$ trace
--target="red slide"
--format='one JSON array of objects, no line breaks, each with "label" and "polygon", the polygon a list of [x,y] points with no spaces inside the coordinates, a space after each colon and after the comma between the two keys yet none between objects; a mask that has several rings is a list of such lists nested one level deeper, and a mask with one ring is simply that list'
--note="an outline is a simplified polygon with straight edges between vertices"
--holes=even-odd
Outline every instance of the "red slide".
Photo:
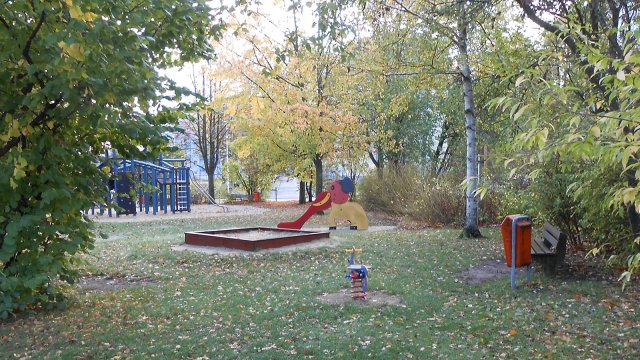
[{"label": "red slide", "polygon": [[277,225],[277,228],[294,229],[300,229],[309,218],[316,213],[330,208],[331,204],[330,193],[326,192],[321,192],[316,198],[316,199],[300,218],[292,222],[283,222]]}]

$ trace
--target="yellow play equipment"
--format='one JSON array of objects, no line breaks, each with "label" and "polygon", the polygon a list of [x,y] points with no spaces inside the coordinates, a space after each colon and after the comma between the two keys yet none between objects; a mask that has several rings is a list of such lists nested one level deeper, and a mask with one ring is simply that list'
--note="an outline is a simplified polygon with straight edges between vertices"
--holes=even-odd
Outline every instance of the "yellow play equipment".
[{"label": "yellow play equipment", "polygon": [[350,178],[346,177],[341,180],[337,180],[332,183],[329,191],[318,194],[316,199],[307,210],[299,219],[289,222],[282,222],[277,225],[278,228],[296,229],[300,229],[311,216],[316,213],[331,208],[329,216],[329,224],[330,230],[335,230],[337,226],[336,220],[339,218],[349,221],[351,230],[368,230],[368,218],[361,205],[354,202],[349,202],[349,193],[354,192],[354,184]]},{"label": "yellow play equipment", "polygon": [[329,215],[329,225],[330,229],[335,229],[337,225],[336,220],[338,218],[345,219],[351,223],[350,228],[360,230],[368,230],[368,219],[364,210],[360,204],[353,202],[349,202],[349,194],[355,190],[353,182],[349,177],[346,177],[341,180],[336,180],[332,183],[329,191],[331,199],[331,212]]},{"label": "yellow play equipment", "polygon": [[330,212],[328,222],[330,228],[336,228],[338,218],[350,221],[352,229],[363,230],[368,230],[368,218],[361,205],[354,202],[346,202],[348,203],[340,204],[332,203]]}]

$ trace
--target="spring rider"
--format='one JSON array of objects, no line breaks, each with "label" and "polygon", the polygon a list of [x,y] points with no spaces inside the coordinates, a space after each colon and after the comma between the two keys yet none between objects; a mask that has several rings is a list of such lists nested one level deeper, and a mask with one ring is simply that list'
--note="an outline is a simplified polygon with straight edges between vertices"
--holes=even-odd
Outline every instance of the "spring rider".
[{"label": "spring rider", "polygon": [[354,299],[360,298],[366,301],[366,292],[368,281],[368,270],[365,265],[355,264],[355,253],[361,253],[363,249],[356,249],[354,246],[350,249],[346,249],[345,252],[350,252],[351,254],[349,260],[348,273],[347,271],[346,277],[351,283],[351,292],[353,300]]}]

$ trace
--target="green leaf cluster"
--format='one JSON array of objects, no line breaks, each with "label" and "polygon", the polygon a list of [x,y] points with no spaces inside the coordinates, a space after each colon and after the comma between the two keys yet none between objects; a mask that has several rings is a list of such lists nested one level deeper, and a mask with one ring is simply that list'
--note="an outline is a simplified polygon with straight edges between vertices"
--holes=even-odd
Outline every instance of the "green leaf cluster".
[{"label": "green leaf cluster", "polygon": [[4,196],[0,210],[0,318],[41,305],[62,301],[60,284],[72,282],[77,275],[76,255],[93,248],[92,223],[81,211],[104,202],[106,174],[98,169],[99,156],[110,147],[124,156],[152,156],[164,147],[166,133],[176,122],[181,109],[168,107],[167,100],[177,100],[184,92],[167,79],[159,75],[158,70],[210,55],[208,39],[219,34],[221,25],[204,1],[189,2],[162,0],[148,2],[130,1],[65,0],[61,1],[6,1],[0,16],[0,130],[0,192]]},{"label": "green leaf cluster", "polygon": [[[564,14],[566,23],[558,27],[556,34],[548,34],[543,44],[528,56],[529,66],[510,72],[513,76],[505,81],[513,84],[513,90],[491,101],[490,107],[503,110],[518,129],[514,141],[510,144],[512,175],[525,174],[540,185],[526,189],[535,193],[542,217],[564,225],[575,239],[585,238],[600,249],[607,248],[618,259],[628,258],[628,271],[634,271],[633,260],[640,249],[635,239],[638,234],[637,214],[640,210],[639,182],[640,174],[637,152],[640,147],[637,120],[640,114],[638,85],[640,81],[640,59],[637,38],[640,32],[630,30],[623,25],[606,31],[584,23],[577,13],[586,9],[576,6],[573,10]],[[615,18],[606,9],[593,9],[593,13],[603,17]],[[631,22],[637,25],[637,18],[630,18]]]}]

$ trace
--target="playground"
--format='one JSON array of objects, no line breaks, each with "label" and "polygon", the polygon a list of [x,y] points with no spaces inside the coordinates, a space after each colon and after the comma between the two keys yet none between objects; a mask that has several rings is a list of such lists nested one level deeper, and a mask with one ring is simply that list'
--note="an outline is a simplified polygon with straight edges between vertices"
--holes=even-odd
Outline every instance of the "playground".
[{"label": "playground", "polygon": [[640,349],[640,4],[637,0],[401,1],[125,1],[67,0],[63,1],[5,1],[0,16],[1,63],[0,94],[0,359],[460,359],[639,359]]},{"label": "playground", "polygon": [[[178,251],[174,248],[184,244],[184,232],[251,226],[275,227],[280,221],[298,218],[310,205],[263,206],[242,206],[223,213],[194,206],[191,213],[178,213],[173,216],[125,216],[101,219],[96,226],[108,238],[97,240],[95,250],[84,257],[87,266],[66,310],[48,310],[36,316],[23,315],[0,326],[0,346],[18,358],[105,358],[137,356],[169,358],[354,358],[478,358],[487,357],[516,358],[634,358],[640,350],[637,306],[640,292],[635,284],[622,293],[614,273],[596,271],[593,263],[577,253],[570,255],[555,276],[547,276],[534,268],[533,283],[511,290],[499,228],[483,228],[486,237],[475,241],[459,239],[456,229],[400,229],[393,221],[369,213],[370,231],[355,231],[343,228],[332,232],[330,242],[254,252],[212,252]],[[366,300],[351,298],[346,273],[349,262],[348,248],[361,248],[356,259],[370,267]],[[329,215],[313,215],[303,229],[326,228]]]}]

